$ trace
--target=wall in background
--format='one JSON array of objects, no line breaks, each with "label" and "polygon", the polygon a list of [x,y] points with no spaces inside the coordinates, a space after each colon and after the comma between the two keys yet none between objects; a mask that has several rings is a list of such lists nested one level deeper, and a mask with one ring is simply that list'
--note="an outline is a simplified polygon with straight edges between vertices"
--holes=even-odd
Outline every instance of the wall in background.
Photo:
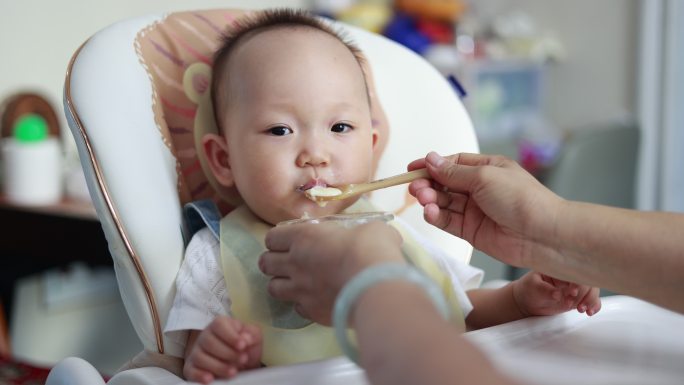
[{"label": "wall in background", "polygon": [[643,135],[640,170],[639,197],[639,208],[649,210],[660,210],[684,212],[684,175],[681,171],[684,167],[684,153],[680,150],[684,144],[684,113],[681,107],[684,96],[684,72],[684,4],[678,0],[651,0],[642,2],[641,19],[641,37],[639,85],[639,112]]},{"label": "wall in background", "polygon": [[550,66],[548,74],[549,91],[547,105],[550,118],[562,128],[588,127],[616,119],[632,117],[636,114],[636,72],[638,56],[638,2],[633,0],[618,0],[600,1],[582,0],[566,2],[552,2],[537,0],[515,0],[539,22],[541,27],[556,30],[561,41],[565,44],[568,54],[565,62]]},{"label": "wall in background", "polygon": [[661,208],[670,211],[684,212],[684,154],[682,147],[684,143],[684,111],[682,107],[684,99],[684,41],[684,2],[673,0],[669,0],[667,4],[667,29],[665,41],[666,78],[664,82],[665,103],[663,135],[664,151],[664,172],[663,177],[664,188]]},{"label": "wall in background", "polygon": [[633,118],[636,113],[636,82],[639,35],[639,21],[638,16],[640,4],[639,0],[607,0],[601,1],[585,0],[563,1],[531,0],[472,0],[471,5],[488,16],[501,12],[521,11],[528,13],[541,31],[554,31],[567,51],[566,61],[548,66],[546,111],[550,120],[561,129],[572,129],[596,126],[616,119]]},{"label": "wall in background", "polygon": [[[547,109],[550,120],[561,128],[574,128],[588,126],[635,114],[635,87],[638,35],[639,0],[579,0],[568,2],[549,2],[545,0],[479,0],[472,5],[485,9],[491,13],[512,10],[520,10],[529,13],[542,30],[555,30],[568,52],[567,61],[549,67]],[[80,0],[48,1],[27,0],[4,3],[0,18],[0,44],[3,54],[2,70],[0,74],[0,99],[19,90],[37,91],[45,94],[56,107],[61,109],[61,94],[66,66],[74,50],[92,34],[106,25],[127,17],[163,11],[229,7],[254,8],[273,6],[309,6],[310,0],[150,0],[146,1],[126,0],[111,2]]]},{"label": "wall in background", "polygon": [[135,0],[102,1],[78,0],[46,1],[42,0],[3,1],[0,16],[0,48],[2,52],[2,61],[0,75],[0,100],[20,91],[30,91],[44,94],[57,110],[62,120],[62,127],[66,129],[66,123],[62,111],[62,91],[67,65],[73,53],[92,34],[110,24],[125,18],[168,11],[216,8],[259,8],[277,6],[305,7],[309,2],[305,0],[148,0],[143,1]]}]

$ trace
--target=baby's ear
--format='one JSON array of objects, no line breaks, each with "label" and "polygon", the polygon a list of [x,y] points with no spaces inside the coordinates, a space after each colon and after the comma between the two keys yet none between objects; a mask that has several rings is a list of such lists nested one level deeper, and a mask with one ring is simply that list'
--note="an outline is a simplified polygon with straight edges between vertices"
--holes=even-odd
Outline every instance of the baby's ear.
[{"label": "baby's ear", "polygon": [[207,134],[202,137],[201,141],[202,149],[205,153],[207,164],[216,181],[223,187],[232,187],[234,183],[234,179],[232,173],[229,160],[228,145],[226,141],[222,136],[214,134]]}]

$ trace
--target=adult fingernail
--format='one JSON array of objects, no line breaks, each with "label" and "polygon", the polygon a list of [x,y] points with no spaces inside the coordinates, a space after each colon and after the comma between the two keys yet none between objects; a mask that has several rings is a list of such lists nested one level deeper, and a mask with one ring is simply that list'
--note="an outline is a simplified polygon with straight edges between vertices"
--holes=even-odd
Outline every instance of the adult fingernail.
[{"label": "adult fingernail", "polygon": [[442,164],[447,160],[435,152],[431,151],[432,152],[429,152],[426,158],[426,161],[433,166],[438,167],[442,166]]}]

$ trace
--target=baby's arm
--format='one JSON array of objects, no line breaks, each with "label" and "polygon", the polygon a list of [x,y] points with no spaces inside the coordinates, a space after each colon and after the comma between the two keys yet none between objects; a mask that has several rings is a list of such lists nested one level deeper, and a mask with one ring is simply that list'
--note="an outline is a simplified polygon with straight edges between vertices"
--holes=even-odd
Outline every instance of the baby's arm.
[{"label": "baby's arm", "polygon": [[552,315],[564,312],[574,308],[591,316],[600,310],[599,289],[558,280],[535,272],[531,272],[499,289],[477,289],[468,291],[468,296],[473,305],[473,310],[466,319],[467,326],[471,330],[500,324],[531,316]]},{"label": "baby's arm", "polygon": [[472,304],[473,308],[466,318],[466,326],[468,330],[475,330],[504,323],[523,318],[525,317],[518,307],[514,299],[514,281],[501,288],[495,289],[472,289],[467,292],[468,298]]},{"label": "baby's arm", "polygon": [[259,367],[260,363],[262,347],[262,336],[260,330],[255,325],[248,325],[227,316],[220,316],[214,319],[204,330],[192,330],[189,335],[185,350],[185,361],[183,369],[183,374],[186,380],[206,384],[217,379],[234,377],[239,371]]}]

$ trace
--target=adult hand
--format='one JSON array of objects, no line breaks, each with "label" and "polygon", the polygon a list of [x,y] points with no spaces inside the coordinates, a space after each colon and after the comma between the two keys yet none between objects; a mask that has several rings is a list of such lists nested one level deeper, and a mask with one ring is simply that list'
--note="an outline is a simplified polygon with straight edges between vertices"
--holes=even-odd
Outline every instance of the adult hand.
[{"label": "adult hand", "polygon": [[443,157],[431,151],[426,158],[409,163],[408,170],[426,167],[433,180],[421,179],[410,183],[409,191],[424,207],[424,217],[427,222],[469,242],[476,248],[509,264],[517,266],[527,266],[529,258],[540,253],[547,255],[555,254],[548,244],[553,241],[557,213],[564,201],[545,187],[515,162],[503,157],[464,153]]},{"label": "adult hand", "polygon": [[301,224],[275,227],[267,234],[265,242],[269,250],[260,256],[259,267],[263,273],[272,276],[267,290],[275,298],[296,303],[295,308],[302,316],[325,325],[330,325],[332,309],[337,295],[346,282],[361,270],[373,264],[390,261],[403,262],[400,248],[402,240],[398,232],[384,222],[375,221],[348,229],[334,223],[310,224]]}]

